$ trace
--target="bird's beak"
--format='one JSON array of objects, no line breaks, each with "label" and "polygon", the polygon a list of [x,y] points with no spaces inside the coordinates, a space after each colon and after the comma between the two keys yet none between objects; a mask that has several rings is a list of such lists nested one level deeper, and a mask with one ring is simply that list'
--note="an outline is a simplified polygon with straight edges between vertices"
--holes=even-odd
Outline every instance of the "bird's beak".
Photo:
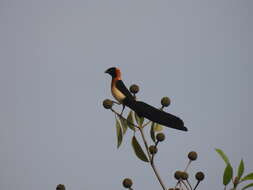
[{"label": "bird's beak", "polygon": [[108,70],[109,70],[108,68],[105,72],[104,70],[104,73],[109,73]]}]

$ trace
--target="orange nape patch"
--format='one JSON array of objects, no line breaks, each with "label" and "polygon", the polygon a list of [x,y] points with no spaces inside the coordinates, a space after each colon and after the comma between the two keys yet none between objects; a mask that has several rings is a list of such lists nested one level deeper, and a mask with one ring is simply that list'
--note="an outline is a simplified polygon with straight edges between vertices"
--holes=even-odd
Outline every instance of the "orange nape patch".
[{"label": "orange nape patch", "polygon": [[117,80],[118,79],[122,78],[121,77],[121,73],[120,69],[116,68],[115,71]]}]

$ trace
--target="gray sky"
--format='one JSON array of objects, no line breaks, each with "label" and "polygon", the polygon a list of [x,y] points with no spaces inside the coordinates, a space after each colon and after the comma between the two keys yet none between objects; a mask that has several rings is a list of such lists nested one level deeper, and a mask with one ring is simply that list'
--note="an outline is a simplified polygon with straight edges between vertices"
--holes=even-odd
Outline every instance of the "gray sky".
[{"label": "gray sky", "polygon": [[157,157],[157,165],[166,184],[175,184],[173,174],[175,170],[184,168],[187,161],[186,156],[190,150],[196,150],[199,154],[199,160],[192,165],[191,174],[202,169],[207,176],[200,189],[222,189],[222,175],[225,165],[213,149],[218,147],[223,149],[231,159],[232,163],[237,166],[243,156],[246,166],[246,172],[253,172],[252,134],[253,92],[252,80],[253,68],[252,64],[253,58],[253,21],[253,1],[223,0],[173,1],[129,0],[73,1],[55,0],[0,0],[0,7],[0,142],[0,189],[11,190],[54,189],[57,183],[64,183],[68,189],[122,189],[121,180],[125,177],[133,177],[135,189],[160,189],[159,185],[148,165],[140,161],[134,156],[130,142],[131,133],[128,133],[122,147],[117,151],[114,121],[114,115],[101,106],[103,99],[110,97],[110,77],[103,73],[108,67],[117,66],[121,68],[126,85],[136,83],[141,86],[139,98],[157,107],[162,96],[169,96],[172,100],[172,105],[166,110],[183,118],[190,132],[186,133],[170,129],[164,130],[167,140],[162,144]]}]

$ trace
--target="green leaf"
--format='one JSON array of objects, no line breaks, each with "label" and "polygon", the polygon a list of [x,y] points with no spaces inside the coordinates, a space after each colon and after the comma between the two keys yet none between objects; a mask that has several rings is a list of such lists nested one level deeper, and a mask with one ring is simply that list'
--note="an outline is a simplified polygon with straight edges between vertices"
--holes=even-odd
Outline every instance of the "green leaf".
[{"label": "green leaf", "polygon": [[127,118],[128,123],[128,127],[134,131],[135,131],[134,121],[133,116],[133,111],[130,111]]},{"label": "green leaf", "polygon": [[145,117],[139,117],[137,113],[135,111],[135,118],[136,122],[139,126],[143,124],[144,118]]},{"label": "green leaf", "polygon": [[119,116],[122,128],[123,132],[123,136],[125,134],[128,128],[127,121],[126,119],[120,116]]},{"label": "green leaf", "polygon": [[224,171],[223,179],[223,183],[225,186],[228,185],[231,180],[233,176],[233,169],[231,165],[229,164],[228,164]]},{"label": "green leaf", "polygon": [[152,122],[150,130],[150,134],[151,138],[155,144],[156,141],[154,127],[155,123],[153,122]]},{"label": "green leaf", "polygon": [[119,148],[122,142],[123,138],[121,127],[118,119],[116,117],[116,127],[117,141],[117,148]]},{"label": "green leaf", "polygon": [[159,124],[155,123],[154,127],[154,131],[157,132],[159,132],[163,130],[163,126]]},{"label": "green leaf", "polygon": [[247,175],[242,178],[241,181],[252,180],[253,180],[253,173],[251,173]]},{"label": "green leaf", "polygon": [[244,163],[242,159],[241,161],[238,168],[238,173],[237,171],[238,174],[237,175],[239,179],[239,181],[244,172]]},{"label": "green leaf", "polygon": [[244,190],[250,187],[253,187],[253,183],[249,184],[242,188],[242,190]]},{"label": "green leaf", "polygon": [[135,136],[133,136],[132,141],[132,146],[137,157],[141,160],[145,162],[149,162],[149,161],[146,155],[142,149]]},{"label": "green leaf", "polygon": [[221,149],[215,149],[217,153],[221,156],[225,163],[228,165],[230,164],[230,162],[228,158],[225,154]]}]

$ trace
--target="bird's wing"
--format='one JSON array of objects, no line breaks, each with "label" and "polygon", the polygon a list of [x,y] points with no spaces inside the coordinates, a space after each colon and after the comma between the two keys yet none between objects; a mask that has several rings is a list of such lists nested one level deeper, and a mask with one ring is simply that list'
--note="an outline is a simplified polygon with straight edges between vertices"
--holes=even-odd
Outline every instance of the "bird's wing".
[{"label": "bird's wing", "polygon": [[131,93],[129,91],[124,84],[122,80],[118,80],[116,83],[116,88],[120,90],[127,98],[133,99],[133,97]]}]

